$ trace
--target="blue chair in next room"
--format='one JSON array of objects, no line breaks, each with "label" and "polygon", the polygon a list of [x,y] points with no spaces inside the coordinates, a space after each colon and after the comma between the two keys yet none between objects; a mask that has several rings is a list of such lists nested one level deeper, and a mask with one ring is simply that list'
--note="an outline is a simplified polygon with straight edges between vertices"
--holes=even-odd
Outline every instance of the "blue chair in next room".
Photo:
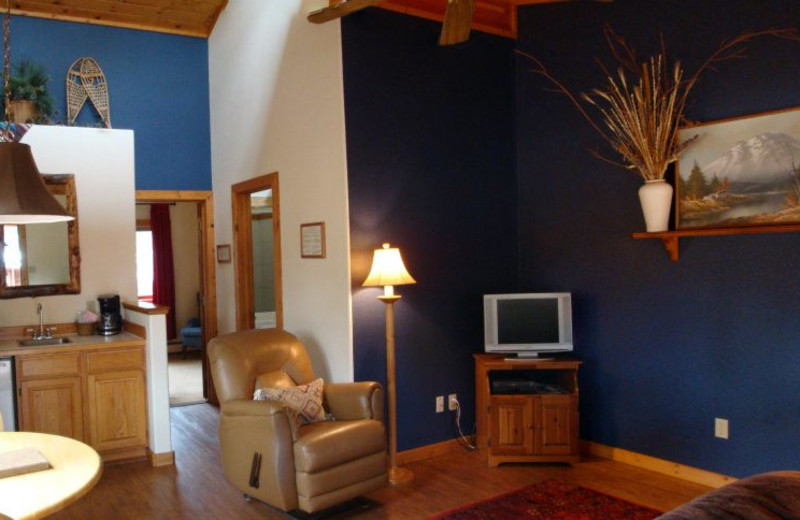
[{"label": "blue chair in next room", "polygon": [[203,349],[202,330],[200,320],[197,318],[192,318],[188,320],[187,325],[181,329],[182,347],[182,352],[184,359],[189,348],[194,348]]}]

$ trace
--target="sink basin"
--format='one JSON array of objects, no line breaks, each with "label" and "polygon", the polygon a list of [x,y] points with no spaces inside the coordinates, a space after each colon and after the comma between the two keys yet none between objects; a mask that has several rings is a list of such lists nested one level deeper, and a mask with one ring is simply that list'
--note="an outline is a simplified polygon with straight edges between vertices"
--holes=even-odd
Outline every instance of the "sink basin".
[{"label": "sink basin", "polygon": [[25,346],[38,346],[59,345],[71,343],[70,339],[65,337],[58,337],[54,338],[36,339],[19,340],[20,345]]}]

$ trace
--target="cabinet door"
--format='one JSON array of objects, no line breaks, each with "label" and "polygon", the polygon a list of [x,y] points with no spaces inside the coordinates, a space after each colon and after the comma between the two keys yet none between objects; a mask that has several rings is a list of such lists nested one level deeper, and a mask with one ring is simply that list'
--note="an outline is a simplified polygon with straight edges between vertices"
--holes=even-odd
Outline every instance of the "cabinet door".
[{"label": "cabinet door", "polygon": [[92,375],[88,376],[89,444],[99,451],[141,446],[147,445],[145,392],[144,375],[142,371],[131,370]]},{"label": "cabinet door", "polygon": [[578,453],[578,427],[577,400],[575,395],[537,395],[534,399],[534,420],[535,424],[534,445],[534,453],[538,455],[565,455]]},{"label": "cabinet door", "polygon": [[533,447],[533,433],[531,428],[533,415],[532,399],[528,396],[492,396],[491,400],[490,421],[490,448],[493,455],[523,455],[532,453]]},{"label": "cabinet door", "polygon": [[81,381],[80,377],[64,377],[60,378],[25,381],[20,383],[22,405],[20,410],[21,430],[60,435],[83,441],[84,437]]}]

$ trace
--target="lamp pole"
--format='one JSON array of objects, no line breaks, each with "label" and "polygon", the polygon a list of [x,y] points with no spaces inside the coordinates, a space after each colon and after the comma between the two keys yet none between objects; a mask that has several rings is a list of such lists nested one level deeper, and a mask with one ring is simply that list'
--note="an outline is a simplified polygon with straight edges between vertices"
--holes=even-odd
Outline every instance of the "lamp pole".
[{"label": "lamp pole", "polygon": [[397,452],[397,419],[396,396],[396,381],[394,315],[394,303],[400,299],[399,295],[393,294],[389,295],[382,295],[378,297],[385,305],[386,336],[387,354],[387,395],[389,418],[389,430],[388,434],[389,448],[389,465],[388,480],[391,485],[399,485],[412,481],[414,477],[412,471],[397,466],[396,458]]}]

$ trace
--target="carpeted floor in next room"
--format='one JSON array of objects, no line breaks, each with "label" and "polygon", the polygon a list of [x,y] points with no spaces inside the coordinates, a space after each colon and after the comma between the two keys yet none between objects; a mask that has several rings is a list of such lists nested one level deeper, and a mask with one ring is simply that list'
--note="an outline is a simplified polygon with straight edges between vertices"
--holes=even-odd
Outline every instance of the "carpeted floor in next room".
[{"label": "carpeted floor in next room", "polygon": [[202,364],[200,356],[200,352],[188,352],[185,359],[181,353],[169,354],[168,363],[169,393],[169,401],[171,406],[175,406],[205,402],[203,395]]}]

